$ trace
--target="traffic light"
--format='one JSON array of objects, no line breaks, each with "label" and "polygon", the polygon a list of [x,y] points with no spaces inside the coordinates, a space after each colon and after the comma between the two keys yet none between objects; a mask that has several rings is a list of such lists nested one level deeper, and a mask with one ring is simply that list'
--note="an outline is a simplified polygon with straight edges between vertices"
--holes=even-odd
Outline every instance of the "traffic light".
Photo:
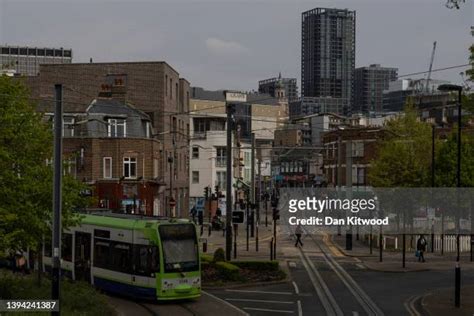
[{"label": "traffic light", "polygon": [[275,221],[280,219],[279,208],[278,210],[275,206],[273,209],[273,220]]},{"label": "traffic light", "polygon": [[205,200],[208,200],[209,196],[209,191],[208,189],[210,188],[206,187],[204,189],[204,194]]},{"label": "traffic light", "polygon": [[215,189],[216,196],[218,196],[219,188],[218,184],[217,186],[216,184]]}]

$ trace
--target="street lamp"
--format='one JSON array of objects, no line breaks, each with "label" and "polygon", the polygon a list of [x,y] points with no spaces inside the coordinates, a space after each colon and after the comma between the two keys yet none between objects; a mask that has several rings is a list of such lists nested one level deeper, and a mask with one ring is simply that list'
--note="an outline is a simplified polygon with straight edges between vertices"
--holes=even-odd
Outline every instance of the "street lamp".
[{"label": "street lamp", "polygon": [[[450,84],[443,84],[438,87],[438,90],[447,92],[454,91],[458,91],[458,124],[457,129],[458,127],[457,136],[457,187],[460,188],[461,186],[461,113],[462,93],[463,87],[458,85]],[[457,241],[457,257],[456,261],[459,262],[460,258],[459,239],[459,217],[457,224],[458,228]],[[459,214],[459,209],[458,211]],[[459,204],[458,207],[459,208]]]},{"label": "street lamp", "polygon": [[453,91],[457,91],[458,93],[458,124],[457,129],[458,127],[457,140],[457,155],[458,153],[457,160],[457,187],[461,187],[461,107],[462,99],[461,101],[463,87],[458,85],[450,84],[443,84],[438,87],[439,92],[440,91],[447,91],[445,92]]}]

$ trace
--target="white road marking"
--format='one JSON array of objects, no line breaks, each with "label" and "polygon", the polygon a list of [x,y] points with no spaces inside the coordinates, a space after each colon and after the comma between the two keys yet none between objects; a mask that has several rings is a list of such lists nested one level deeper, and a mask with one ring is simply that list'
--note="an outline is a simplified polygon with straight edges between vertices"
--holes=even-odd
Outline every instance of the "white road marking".
[{"label": "white road marking", "polygon": [[221,302],[222,302],[228,306],[232,308],[240,313],[245,315],[248,316],[248,313],[246,313],[239,308],[235,306],[216,296],[205,291],[202,291],[203,294],[212,297],[212,298]]},{"label": "white road marking", "polygon": [[296,283],[296,282],[293,281],[292,283],[294,287],[296,295],[297,294],[299,294],[299,289]]},{"label": "white road marking", "polygon": [[224,299],[227,301],[233,301],[250,302],[254,302],[269,303],[273,303],[288,304],[292,304],[295,302],[291,301],[282,301],[268,300],[250,299],[229,298],[228,298]]},{"label": "white road marking", "polygon": [[298,312],[298,316],[303,316],[302,307],[302,305],[300,300],[297,301]]},{"label": "white road marking", "polygon": [[247,293],[255,293],[268,294],[285,295],[293,295],[293,293],[289,292],[283,292],[267,291],[249,290],[239,290],[227,289],[224,291],[230,292]]},{"label": "white road marking", "polygon": [[291,311],[283,310],[265,309],[261,308],[255,308],[245,307],[242,309],[248,310],[261,311],[265,312],[280,313],[292,314],[295,312]]}]

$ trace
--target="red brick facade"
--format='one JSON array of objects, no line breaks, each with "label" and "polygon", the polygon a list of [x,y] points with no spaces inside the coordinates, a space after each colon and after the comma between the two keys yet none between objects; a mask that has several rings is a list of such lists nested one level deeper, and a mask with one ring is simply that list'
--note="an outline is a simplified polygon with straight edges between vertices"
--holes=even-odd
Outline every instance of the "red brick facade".
[{"label": "red brick facade", "polygon": [[[97,97],[104,85],[109,83],[110,79],[117,75],[123,78],[125,89],[124,101],[134,105],[138,109],[148,114],[152,120],[153,132],[163,145],[160,160],[160,182],[165,183],[165,187],[160,188],[160,197],[161,209],[167,208],[169,204],[170,188],[170,181],[172,181],[173,195],[177,203],[175,214],[179,216],[187,216],[189,207],[188,203],[189,197],[189,116],[185,114],[178,115],[177,113],[186,113],[189,109],[189,82],[179,76],[177,72],[165,62],[125,62],[121,63],[82,63],[63,65],[40,65],[40,75],[33,77],[24,78],[31,91],[33,100],[39,102],[38,109],[43,112],[53,112],[54,84],[63,84],[64,113],[84,113],[93,98]],[[168,163],[168,157],[174,157],[173,163]],[[174,174],[170,177],[171,169]]]}]

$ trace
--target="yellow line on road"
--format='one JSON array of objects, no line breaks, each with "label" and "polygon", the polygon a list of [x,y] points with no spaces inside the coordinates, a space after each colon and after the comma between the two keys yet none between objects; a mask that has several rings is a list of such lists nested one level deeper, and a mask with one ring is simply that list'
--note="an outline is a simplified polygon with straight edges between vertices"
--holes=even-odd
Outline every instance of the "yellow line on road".
[{"label": "yellow line on road", "polygon": [[344,257],[344,255],[333,243],[330,239],[328,234],[327,233],[323,233],[323,241],[335,257]]}]

